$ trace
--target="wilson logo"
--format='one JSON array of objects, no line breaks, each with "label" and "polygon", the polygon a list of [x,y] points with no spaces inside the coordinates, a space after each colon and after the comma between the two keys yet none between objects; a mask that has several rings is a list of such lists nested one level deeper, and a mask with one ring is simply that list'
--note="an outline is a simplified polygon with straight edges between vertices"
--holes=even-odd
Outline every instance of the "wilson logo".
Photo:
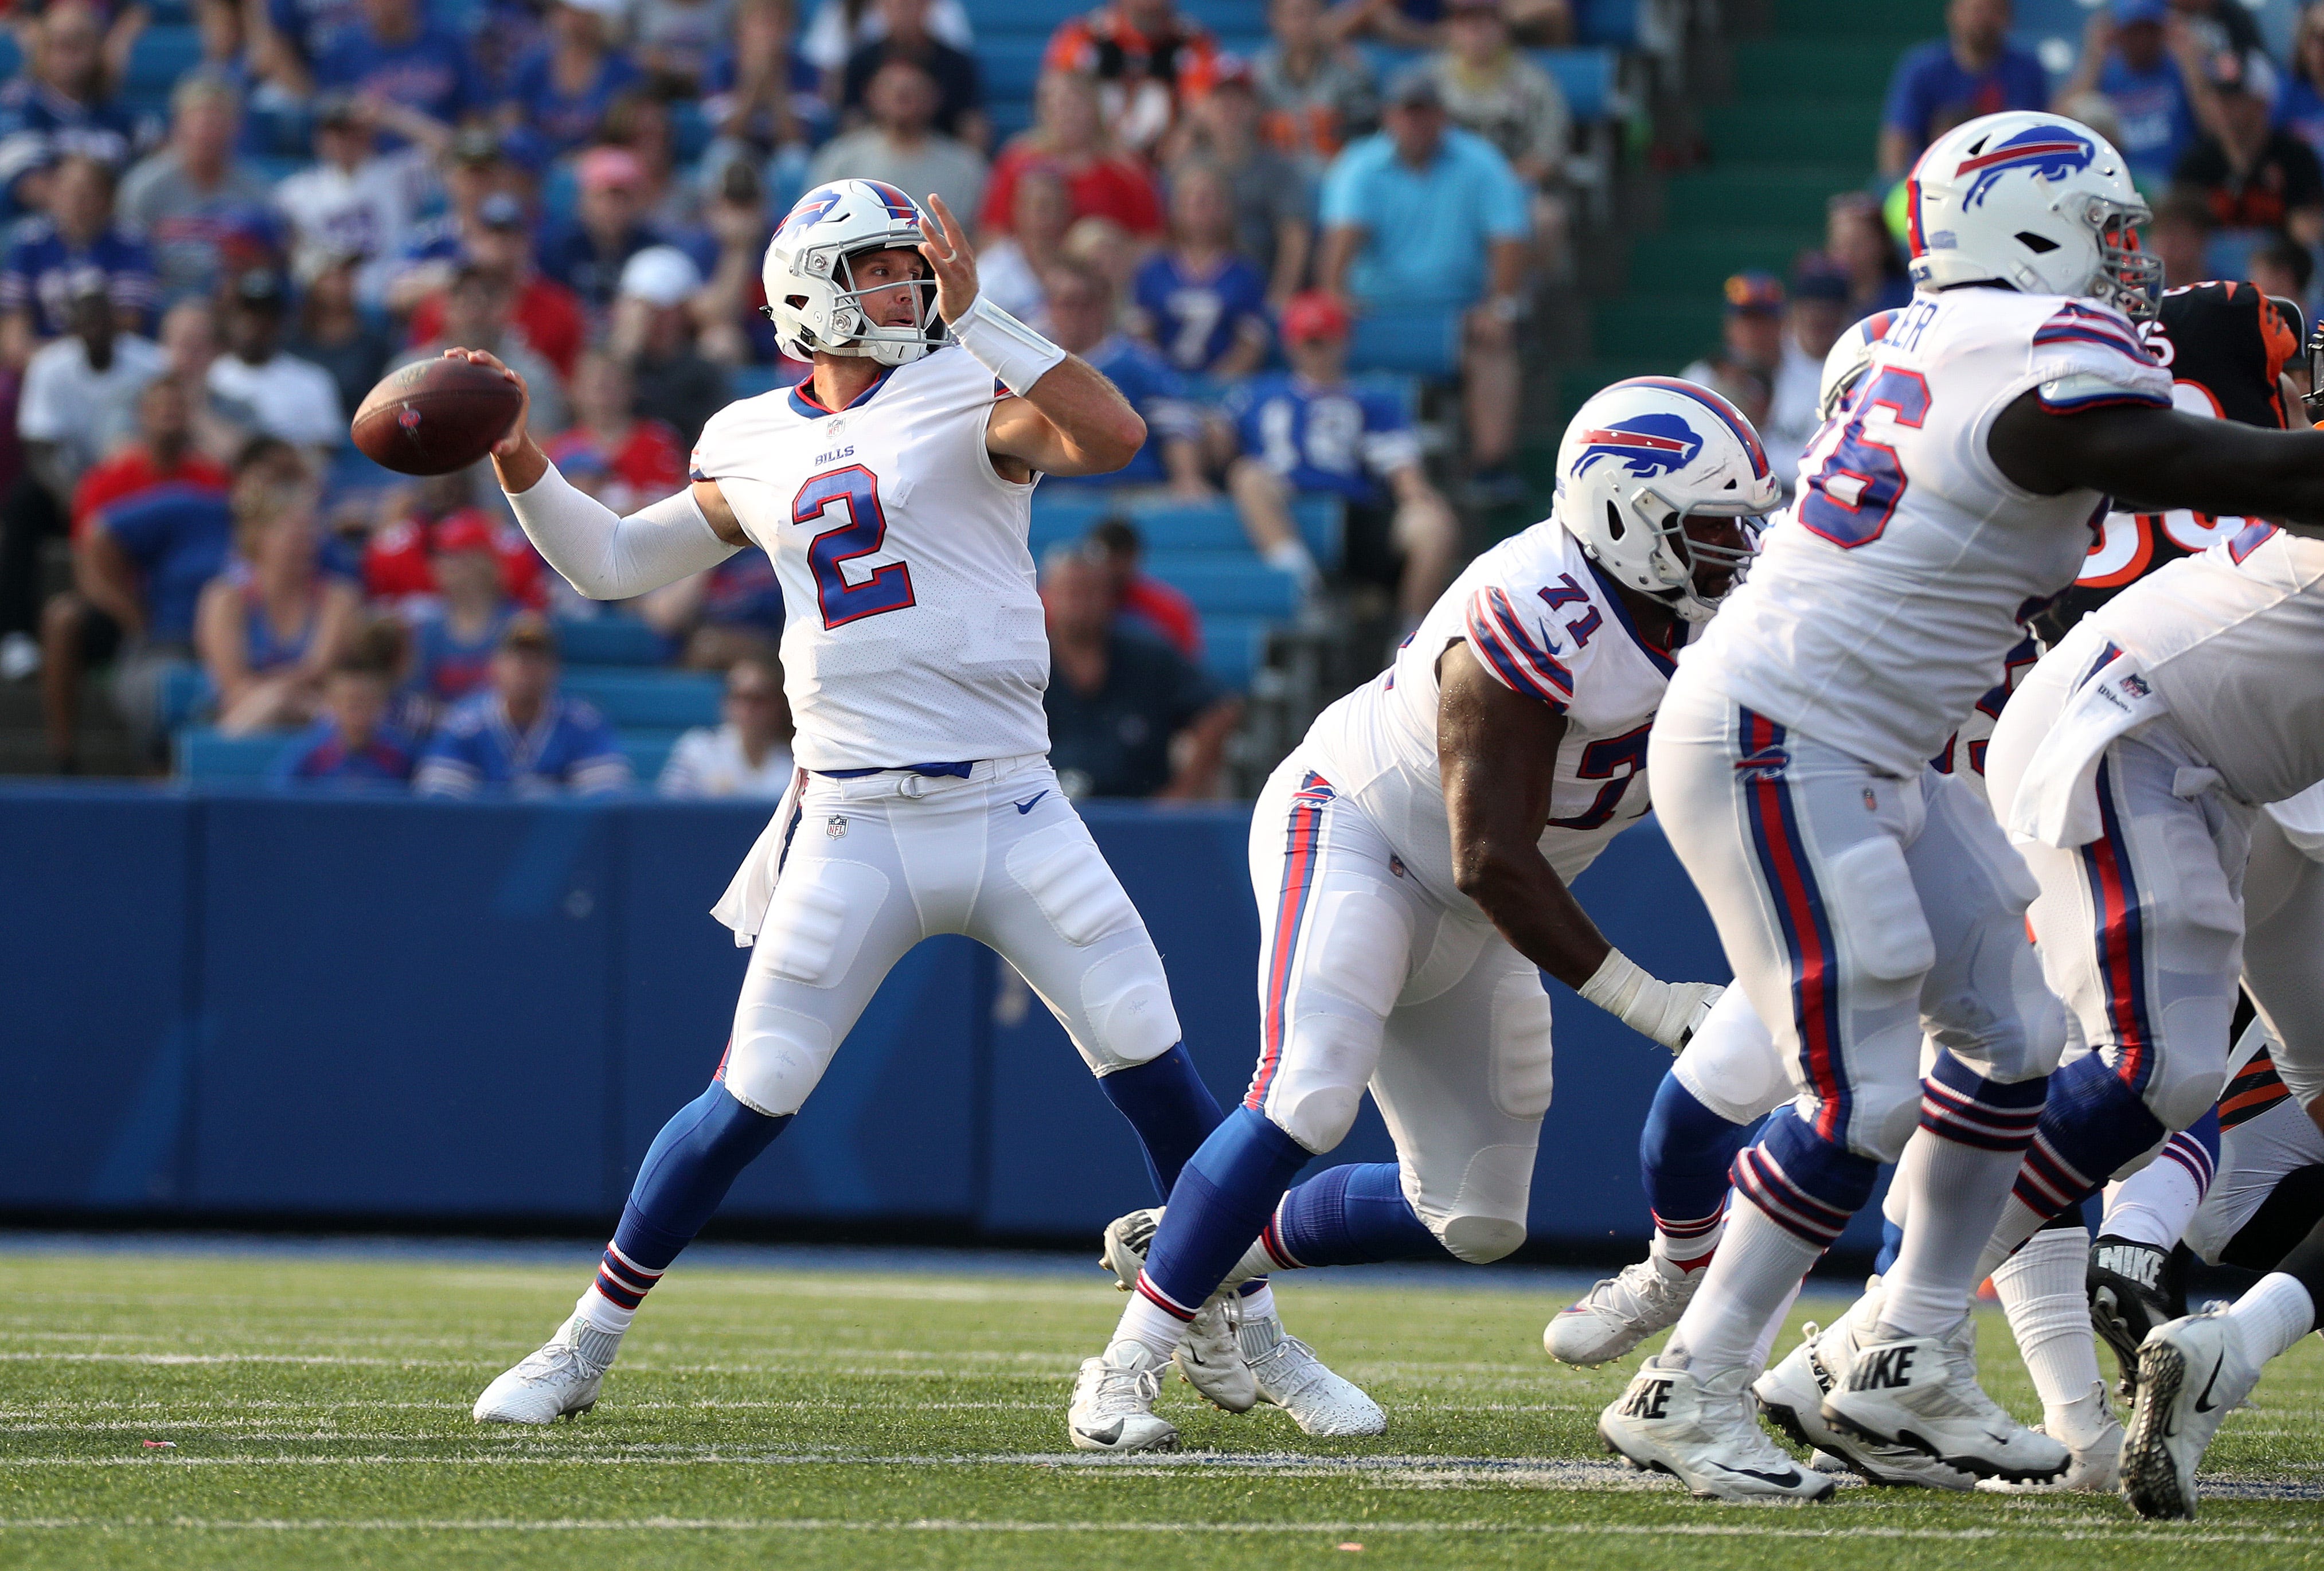
[{"label": "wilson logo", "polygon": [[1850,1391],[1898,1389],[1908,1385],[1915,1349],[1909,1345],[1896,1345],[1879,1351],[1868,1359],[1859,1361],[1851,1371],[1848,1385]]},{"label": "wilson logo", "polygon": [[1621,1416],[1646,1419],[1660,1419],[1666,1417],[1667,1400],[1674,1382],[1668,1379],[1656,1379],[1636,1386],[1621,1409]]}]

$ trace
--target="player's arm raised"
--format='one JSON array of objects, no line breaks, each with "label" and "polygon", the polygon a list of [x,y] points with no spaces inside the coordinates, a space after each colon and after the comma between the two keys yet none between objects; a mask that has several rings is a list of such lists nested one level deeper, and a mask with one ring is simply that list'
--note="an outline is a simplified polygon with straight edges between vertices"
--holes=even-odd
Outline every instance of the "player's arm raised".
[{"label": "player's arm raised", "polygon": [[520,375],[487,352],[452,347],[445,353],[499,371],[526,394],[514,421],[491,451],[495,471],[517,519],[544,559],[581,594],[597,599],[621,599],[641,595],[715,566],[750,541],[715,482],[702,481],[624,517],[567,483],[530,436],[529,392]]},{"label": "player's arm raised", "polygon": [[979,291],[975,261],[963,225],[940,198],[931,195],[927,208],[935,229],[920,248],[938,285],[937,309],[961,345],[1016,395],[997,404],[987,425],[987,448],[1011,479],[1029,479],[1033,470],[1060,476],[1100,475],[1120,469],[1134,457],[1147,438],[1144,420],[1104,375],[988,301]]},{"label": "player's arm raised", "polygon": [[1568,724],[1563,714],[1492,679],[1465,642],[1448,646],[1439,660],[1438,755],[1450,825],[1454,881],[1522,956],[1642,1033],[1675,1050],[1684,1045],[1722,989],[1711,984],[1666,984],[1652,976],[1610,945],[1538,849],[1548,819],[1556,759]]},{"label": "player's arm raised", "polygon": [[2324,430],[2279,431],[2158,408],[2124,405],[2062,414],[2045,411],[2031,391],[1997,415],[1988,439],[1989,454],[2005,476],[2025,490],[2050,496],[2080,487],[2109,493],[2120,506],[2144,511],[2190,508],[2219,514],[2246,514],[2284,521],[2294,532],[2324,538]]}]

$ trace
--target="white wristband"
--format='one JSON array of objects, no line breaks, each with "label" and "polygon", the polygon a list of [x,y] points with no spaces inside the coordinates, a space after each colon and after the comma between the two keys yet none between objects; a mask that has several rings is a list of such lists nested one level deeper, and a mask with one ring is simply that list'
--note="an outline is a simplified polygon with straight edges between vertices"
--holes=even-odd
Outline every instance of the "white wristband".
[{"label": "white wristband", "polygon": [[1676,1052],[1687,1045],[1725,989],[1718,984],[1697,983],[1666,983],[1652,976],[1617,949],[1609,949],[1607,958],[1579,991],[1582,997],[1621,1020],[1625,1024]]},{"label": "white wristband", "polygon": [[1052,368],[1067,357],[1067,352],[997,306],[981,292],[967,310],[949,325],[954,339],[1015,394],[1025,395]]},{"label": "white wristband", "polygon": [[1625,1019],[1644,984],[1655,979],[1617,948],[1609,947],[1608,955],[1595,973],[1578,990],[1580,997],[1617,1017]]}]

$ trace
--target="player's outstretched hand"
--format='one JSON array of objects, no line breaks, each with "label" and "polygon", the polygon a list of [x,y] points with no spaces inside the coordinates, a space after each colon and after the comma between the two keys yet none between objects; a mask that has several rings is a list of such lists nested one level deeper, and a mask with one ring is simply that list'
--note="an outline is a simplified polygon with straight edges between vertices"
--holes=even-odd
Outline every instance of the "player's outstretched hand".
[{"label": "player's outstretched hand", "polygon": [[443,351],[447,358],[458,358],[499,373],[516,386],[522,399],[516,415],[501,439],[493,446],[491,452],[495,458],[512,457],[527,444],[530,407],[529,389],[521,376],[490,352],[455,347]]},{"label": "player's outstretched hand", "polygon": [[979,288],[974,255],[969,242],[966,226],[956,217],[941,197],[930,194],[927,206],[932,231],[919,247],[938,285],[937,311],[947,323],[957,320],[974,302]]}]

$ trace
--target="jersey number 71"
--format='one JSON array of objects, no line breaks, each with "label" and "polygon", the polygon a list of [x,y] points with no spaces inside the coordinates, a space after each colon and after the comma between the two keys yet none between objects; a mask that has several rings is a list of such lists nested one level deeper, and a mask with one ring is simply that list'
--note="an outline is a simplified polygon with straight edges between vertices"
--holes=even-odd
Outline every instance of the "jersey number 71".
[{"label": "jersey number 71", "polygon": [[1893,426],[1919,430],[1931,407],[1929,389],[1920,372],[1882,366],[1851,399],[1837,441],[1805,481],[1805,489],[1796,510],[1800,522],[1812,531],[1842,548],[1852,549],[1880,538],[1909,484],[1894,448],[1868,436],[1866,428],[1878,411],[1887,411]]},{"label": "jersey number 71", "polygon": [[814,535],[806,554],[816,585],[818,603],[825,630],[882,614],[908,607],[916,604],[908,567],[899,561],[879,566],[863,582],[850,584],[842,565],[881,550],[887,525],[874,474],[861,465],[852,465],[811,477],[798,492],[792,506],[792,523],[805,526],[828,517],[835,506],[844,513],[846,522]]}]

